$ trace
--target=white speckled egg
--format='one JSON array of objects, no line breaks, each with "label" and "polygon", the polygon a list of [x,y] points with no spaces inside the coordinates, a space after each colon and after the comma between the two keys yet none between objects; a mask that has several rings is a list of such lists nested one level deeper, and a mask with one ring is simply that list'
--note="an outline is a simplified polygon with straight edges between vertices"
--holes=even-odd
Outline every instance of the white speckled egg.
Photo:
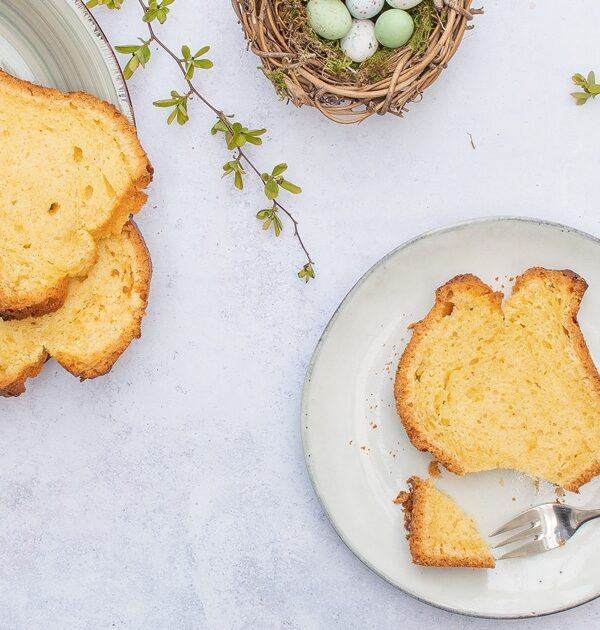
[{"label": "white speckled egg", "polygon": [[387,3],[393,8],[405,10],[410,9],[416,6],[422,2],[422,0],[387,0]]},{"label": "white speckled egg", "polygon": [[361,20],[353,19],[349,33],[340,41],[340,46],[345,55],[355,62],[360,63],[370,58],[377,50],[379,45],[375,35],[375,26],[371,20]]},{"label": "white speckled egg", "polygon": [[352,16],[357,19],[368,19],[377,15],[383,8],[385,4],[385,0],[346,0],[347,7]]},{"label": "white speckled egg", "polygon": [[308,21],[312,29],[320,36],[328,40],[336,40],[345,36],[350,31],[352,18],[345,4],[340,0],[309,0],[307,7]]}]

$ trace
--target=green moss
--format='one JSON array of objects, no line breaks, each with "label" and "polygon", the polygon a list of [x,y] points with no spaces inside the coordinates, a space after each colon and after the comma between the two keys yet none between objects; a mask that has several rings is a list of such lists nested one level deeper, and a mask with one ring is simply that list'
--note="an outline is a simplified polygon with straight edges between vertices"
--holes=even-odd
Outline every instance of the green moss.
[{"label": "green moss", "polygon": [[423,54],[427,48],[428,41],[435,24],[435,20],[436,10],[432,0],[424,0],[412,10],[410,12],[414,20],[415,28],[413,35],[409,43],[414,54]]},{"label": "green moss", "polygon": [[353,65],[353,61],[344,54],[340,47],[339,42],[328,42],[325,40],[321,40],[321,43],[329,48],[329,51],[324,64],[324,67],[331,72],[338,75],[342,75],[348,71]]},{"label": "green moss", "polygon": [[383,80],[390,74],[390,60],[396,51],[388,48],[381,48],[371,57],[357,66],[357,81],[361,84],[369,84],[378,82]]},{"label": "green moss", "polygon": [[265,75],[272,83],[279,98],[283,100],[288,96],[287,87],[285,80],[285,75],[283,71],[279,70],[269,71],[262,69]]}]

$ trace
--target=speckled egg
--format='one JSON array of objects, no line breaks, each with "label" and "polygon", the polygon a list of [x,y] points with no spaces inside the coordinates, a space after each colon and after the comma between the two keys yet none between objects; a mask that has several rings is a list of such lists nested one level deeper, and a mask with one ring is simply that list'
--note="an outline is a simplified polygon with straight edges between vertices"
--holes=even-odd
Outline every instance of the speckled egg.
[{"label": "speckled egg", "polygon": [[353,17],[357,19],[368,19],[373,17],[380,13],[385,4],[385,0],[346,0],[346,6]]},{"label": "speckled egg", "polygon": [[387,4],[394,8],[398,9],[407,10],[413,8],[419,4],[424,0],[387,0]]},{"label": "speckled egg", "polygon": [[316,34],[328,40],[335,40],[340,39],[348,33],[352,25],[352,18],[348,9],[344,3],[340,0],[309,0],[307,7],[308,21],[310,26]]},{"label": "speckled egg", "polygon": [[382,13],[377,20],[375,27],[375,35],[380,44],[389,48],[398,48],[406,44],[411,37],[414,31],[414,22],[410,14],[403,10],[397,9],[391,9]]},{"label": "speckled egg", "polygon": [[370,20],[361,20],[353,19],[351,28],[349,32],[340,42],[341,48],[345,55],[355,62],[360,63],[370,58],[377,50],[379,46],[378,42],[375,36],[375,24]]}]

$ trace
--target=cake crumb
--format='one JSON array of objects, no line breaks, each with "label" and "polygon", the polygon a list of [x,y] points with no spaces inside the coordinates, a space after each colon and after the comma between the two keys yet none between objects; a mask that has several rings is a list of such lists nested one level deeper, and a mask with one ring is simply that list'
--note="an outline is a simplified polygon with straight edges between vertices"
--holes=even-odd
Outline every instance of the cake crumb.
[{"label": "cake crumb", "polygon": [[409,492],[403,490],[398,493],[397,497],[393,500],[393,503],[398,505],[403,505],[408,500],[410,495]]},{"label": "cake crumb", "polygon": [[416,327],[417,323],[418,322],[411,322],[407,327],[408,330],[412,330]]},{"label": "cake crumb", "polygon": [[439,467],[439,463],[435,460],[433,460],[429,463],[428,468],[428,472],[431,477],[437,478],[441,476],[441,472]]},{"label": "cake crumb", "polygon": [[353,444],[353,440],[349,440],[349,443],[347,443],[351,446]]},{"label": "cake crumb", "polygon": [[512,499],[513,502],[516,501],[516,497],[513,496]]},{"label": "cake crumb", "polygon": [[535,489],[536,493],[539,493],[540,483],[540,479],[536,477],[536,478],[533,479],[533,485]]}]

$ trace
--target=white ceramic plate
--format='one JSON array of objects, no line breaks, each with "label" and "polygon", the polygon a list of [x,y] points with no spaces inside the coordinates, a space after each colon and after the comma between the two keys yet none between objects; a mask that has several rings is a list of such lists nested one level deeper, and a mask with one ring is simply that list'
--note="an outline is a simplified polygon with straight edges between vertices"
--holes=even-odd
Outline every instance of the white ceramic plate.
[{"label": "white ceramic plate", "polygon": [[115,105],[133,122],[133,112],[123,77],[111,48],[92,16],[80,0],[0,0],[0,67],[9,73],[32,82],[66,91],[85,91]]},{"label": "white ceramic plate", "polygon": [[[600,522],[589,523],[563,548],[534,557],[501,561],[494,570],[424,568],[412,565],[403,528],[402,510],[392,502],[411,474],[426,476],[430,457],[412,447],[396,414],[393,396],[393,380],[398,359],[410,335],[407,325],[422,318],[433,304],[435,288],[459,273],[474,273],[496,288],[511,289],[508,279],[533,266],[573,270],[585,277],[590,286],[583,302],[579,320],[597,364],[600,357],[600,241],[570,228],[529,219],[501,218],[471,222],[429,233],[402,246],[383,259],[362,278],[339,307],[318,344],[309,370],[303,397],[302,426],[305,456],[315,490],[332,524],[349,548],[376,573],[412,596],[439,607],[466,614],[491,617],[516,617],[549,614],[582,604],[600,595]],[[530,478],[507,470],[457,477],[444,470],[437,484],[477,519],[481,531],[487,534],[520,511],[538,503],[556,500],[553,487],[542,482],[538,491]],[[596,479],[583,487],[580,495],[568,494],[567,503],[600,508],[600,482]]]}]

